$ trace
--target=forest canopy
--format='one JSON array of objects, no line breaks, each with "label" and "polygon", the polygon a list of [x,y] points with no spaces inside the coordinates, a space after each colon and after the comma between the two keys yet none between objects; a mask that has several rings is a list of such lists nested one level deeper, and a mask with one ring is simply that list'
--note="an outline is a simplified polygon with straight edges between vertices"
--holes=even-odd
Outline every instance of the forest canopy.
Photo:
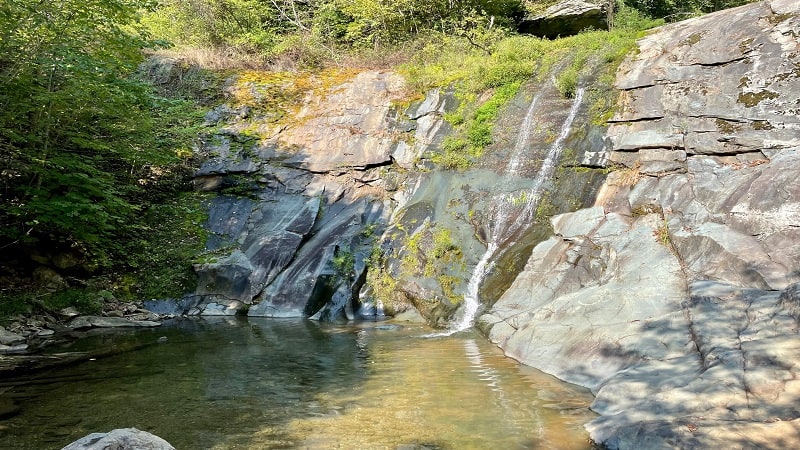
[{"label": "forest canopy", "polygon": [[395,43],[426,30],[452,31],[464,17],[474,13],[501,18],[507,23],[523,10],[520,0],[258,0],[163,0],[160,9],[148,15],[146,21],[154,31],[176,42],[203,46],[238,45],[269,51],[285,36],[293,33],[304,32],[324,41],[352,45],[377,45]]}]

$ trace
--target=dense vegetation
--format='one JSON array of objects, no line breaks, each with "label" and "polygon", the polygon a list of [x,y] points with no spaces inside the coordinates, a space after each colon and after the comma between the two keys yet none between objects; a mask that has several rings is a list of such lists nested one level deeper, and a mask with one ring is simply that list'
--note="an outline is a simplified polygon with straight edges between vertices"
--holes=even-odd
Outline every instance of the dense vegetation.
[{"label": "dense vegetation", "polygon": [[[187,182],[192,171],[192,141],[200,130],[202,108],[191,90],[158,90],[136,72],[146,53],[172,46],[178,55],[215,54],[211,67],[309,70],[342,65],[399,67],[419,93],[433,86],[456,85],[464,107],[449,119],[461,129],[447,144],[438,162],[449,167],[464,167],[491,141],[491,127],[500,107],[514,95],[521,84],[570,54],[570,61],[556,80],[564,96],[571,95],[589,59],[598,58],[612,68],[631,46],[638,31],[660,23],[648,17],[671,17],[737,5],[747,0],[628,0],[615,6],[612,32],[594,31],[570,38],[551,41],[516,35],[514,25],[524,14],[542,10],[554,0],[153,0],[7,0],[0,5],[0,213],[0,315],[28,310],[37,305],[52,308],[74,303],[96,309],[96,302],[86,301],[86,290],[110,289],[118,297],[137,298],[176,295],[192,287],[191,262],[203,244],[201,197],[191,193]],[[599,117],[608,109],[608,92],[597,92]],[[34,290],[28,282],[35,268],[58,273],[55,279],[40,270]]]},{"label": "dense vegetation", "polygon": [[[167,218],[182,221],[179,214],[186,206],[167,208],[176,198],[190,169],[190,138],[201,116],[190,101],[157,97],[150,85],[134,75],[146,49],[159,46],[138,22],[142,11],[153,10],[156,3],[137,0],[64,0],[53,2],[10,0],[0,6],[0,179],[2,186],[0,209],[0,262],[7,276],[2,279],[4,294],[9,296],[36,266],[50,266],[73,278],[73,287],[83,287],[79,280],[90,274],[131,273],[146,266],[160,269],[148,239],[167,231],[156,228]],[[39,281],[53,289],[67,287],[67,283],[39,270]],[[148,284],[141,279],[130,278],[127,288],[136,294]],[[26,308],[27,301],[3,302],[2,309],[9,311]]]},{"label": "dense vegetation", "polygon": [[[161,0],[161,8],[145,15],[145,22],[156,35],[184,46],[221,49],[255,55],[264,62],[288,61],[292,63],[315,64],[343,60],[353,51],[398,50],[398,44],[407,49],[415,49],[416,38],[438,34],[463,37],[473,45],[490,51],[485,42],[488,30],[499,30],[499,34],[513,29],[516,22],[527,14],[541,12],[558,0]],[[624,0],[624,4],[651,17],[678,20],[694,14],[705,13],[746,3],[753,0]],[[617,1],[612,10],[624,5],[622,1]],[[598,0],[598,4],[610,2]],[[496,37],[498,33],[488,33]]]},{"label": "dense vegetation", "polygon": [[662,18],[668,21],[673,21],[682,20],[698,13],[707,13],[742,5],[753,2],[755,0],[624,0],[627,5],[655,18]]}]

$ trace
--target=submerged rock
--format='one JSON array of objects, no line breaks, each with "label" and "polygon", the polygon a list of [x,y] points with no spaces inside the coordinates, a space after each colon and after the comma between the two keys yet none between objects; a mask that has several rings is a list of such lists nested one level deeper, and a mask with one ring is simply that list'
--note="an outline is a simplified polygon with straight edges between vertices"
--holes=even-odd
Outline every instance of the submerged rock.
[{"label": "submerged rock", "polygon": [[133,320],[121,317],[78,316],[69,323],[69,328],[79,330],[94,328],[116,328],[139,327],[157,327],[161,325],[161,322],[150,320]]}]

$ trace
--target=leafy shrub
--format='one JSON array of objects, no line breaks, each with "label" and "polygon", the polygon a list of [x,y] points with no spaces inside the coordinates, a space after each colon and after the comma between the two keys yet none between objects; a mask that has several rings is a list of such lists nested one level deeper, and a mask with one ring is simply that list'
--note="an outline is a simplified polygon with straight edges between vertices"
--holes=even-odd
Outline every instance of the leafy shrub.
[{"label": "leafy shrub", "polygon": [[41,304],[46,310],[55,311],[69,307],[73,307],[83,314],[96,314],[100,313],[102,309],[103,299],[98,293],[88,289],[68,289],[44,296],[41,300]]}]

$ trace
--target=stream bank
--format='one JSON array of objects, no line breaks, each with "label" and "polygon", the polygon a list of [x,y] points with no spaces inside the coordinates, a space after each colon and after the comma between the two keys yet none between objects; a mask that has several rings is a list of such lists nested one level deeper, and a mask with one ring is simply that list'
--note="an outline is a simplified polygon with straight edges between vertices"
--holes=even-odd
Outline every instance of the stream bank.
[{"label": "stream bank", "polygon": [[158,328],[113,335],[101,335],[73,344],[73,350],[87,351],[94,346],[139,346],[135,351],[18,378],[4,378],[0,390],[0,402],[11,399],[20,411],[2,422],[0,447],[21,450],[57,449],[89,433],[132,427],[155,434],[179,449],[290,448],[486,448],[494,444],[507,448],[531,446],[588,450],[589,446],[582,424],[596,416],[587,409],[592,398],[586,389],[571,385],[505,357],[494,345],[472,332],[446,338],[423,338],[434,330],[422,323],[366,323],[348,326],[304,319],[225,317],[195,317]]}]

